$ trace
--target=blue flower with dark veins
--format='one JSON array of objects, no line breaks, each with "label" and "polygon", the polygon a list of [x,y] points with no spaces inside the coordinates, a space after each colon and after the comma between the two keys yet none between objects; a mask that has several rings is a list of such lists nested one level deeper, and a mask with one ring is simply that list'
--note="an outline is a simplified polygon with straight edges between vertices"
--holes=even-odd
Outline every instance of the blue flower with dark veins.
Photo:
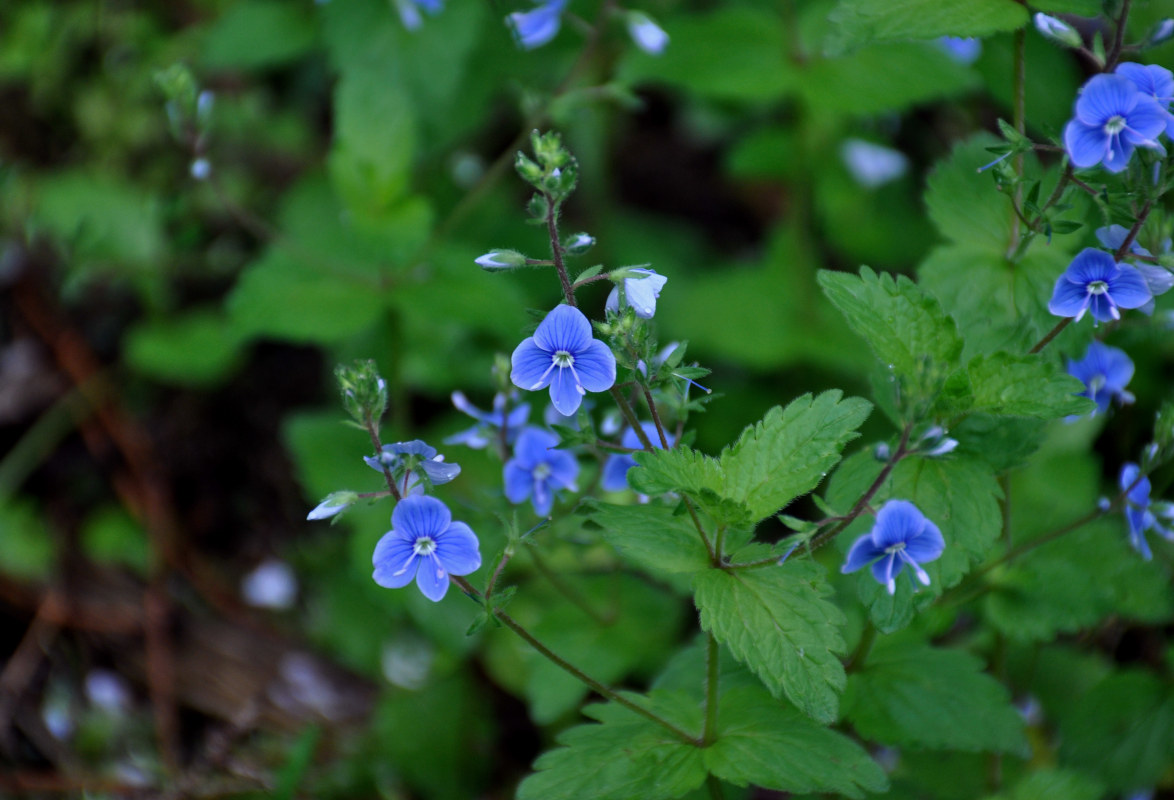
[{"label": "blue flower with dark veins", "polygon": [[444,444],[463,444],[474,449],[482,449],[500,438],[500,431],[504,422],[506,429],[506,443],[511,445],[529,418],[530,406],[526,403],[516,404],[509,410],[508,415],[504,413],[508,398],[504,393],[497,393],[494,398],[492,412],[485,412],[470,403],[462,392],[454,391],[451,396],[452,403],[458,410],[477,420],[477,425],[444,439]]},{"label": "blue flower with dark veins", "polygon": [[557,34],[561,26],[561,15],[569,0],[548,0],[531,11],[523,12],[515,12],[508,15],[507,20],[513,31],[520,46],[528,50],[540,47],[551,41]]},{"label": "blue flower with dark veins", "polygon": [[[1141,274],[1154,299],[1174,287],[1174,274],[1168,269],[1159,265],[1144,263],[1131,263]],[[1103,247],[1115,253],[1124,243],[1129,233],[1129,229],[1115,224],[1096,229],[1095,234]],[[1134,241],[1130,244],[1129,253],[1147,257],[1152,256],[1151,252]],[[1155,305],[1152,300],[1138,308],[1144,313],[1152,314]],[[1171,241],[1168,237],[1162,243],[1162,253],[1168,252],[1171,247]]]},{"label": "blue flower with dark veins", "polygon": [[1167,113],[1154,98],[1141,92],[1132,81],[1122,75],[1102,74],[1093,77],[1084,86],[1076,102],[1074,117],[1064,128],[1064,144],[1074,166],[1083,168],[1101,164],[1111,172],[1119,172],[1125,169],[1135,146],[1164,150],[1156,139],[1166,127]]},{"label": "blue flower with dark veins", "polygon": [[[1174,512],[1168,503],[1156,504],[1151,508],[1151,484],[1148,477],[1142,476],[1138,464],[1127,463],[1123,465],[1119,480],[1120,488],[1126,492],[1124,513],[1129,527],[1129,537],[1131,546],[1147,561],[1152,559],[1152,552],[1145,536],[1146,530],[1152,530],[1169,541],[1174,541],[1174,530],[1159,521],[1159,517],[1168,523],[1174,516]],[[1159,513],[1155,513],[1155,508],[1160,508]]]},{"label": "blue flower with dark veins", "polygon": [[548,387],[551,401],[560,414],[571,415],[576,412],[586,392],[601,392],[612,388],[616,378],[616,362],[613,354],[606,344],[593,338],[591,324],[579,309],[566,305],[560,305],[550,312],[537,328],[533,336],[522,341],[512,353],[511,381],[520,388],[533,391]]},{"label": "blue flower with dark veins", "polygon": [[1048,308],[1052,314],[1063,317],[1074,317],[1078,322],[1090,309],[1095,320],[1106,322],[1120,319],[1120,309],[1134,309],[1142,306],[1151,299],[1151,293],[1141,273],[1132,266],[1115,262],[1110,254],[1094,248],[1086,248],[1077,255],[1063,274],[1057,279]]},{"label": "blue flower with dark veins", "polygon": [[889,594],[895,593],[895,579],[907,565],[923,585],[929,585],[930,577],[920,565],[935,560],[941,556],[945,545],[944,538],[936,525],[925,517],[913,503],[903,500],[888,500],[877,514],[875,525],[871,532],[858,539],[849,550],[842,572],[852,573],[870,564],[873,577],[886,588]]},{"label": "blue flower with dark veins", "polygon": [[1124,351],[1104,344],[1095,340],[1090,345],[1084,357],[1075,361],[1068,361],[1067,368],[1068,373],[1082,381],[1086,388],[1080,395],[1088,398],[1095,402],[1098,408],[1093,414],[1106,412],[1112,399],[1123,405],[1133,403],[1134,397],[1126,388],[1134,373],[1134,364]]},{"label": "blue flower with dark veins", "polygon": [[438,454],[436,450],[421,440],[414,440],[409,442],[405,442],[383,445],[380,455],[364,457],[364,461],[372,468],[381,472],[386,467],[397,480],[407,471],[418,477],[422,473],[433,486],[452,481],[462,470],[458,464],[444,461],[444,457]]},{"label": "blue flower with dark veins", "polygon": [[[627,476],[628,471],[637,465],[632,455],[627,453],[616,453],[608,456],[602,469],[600,487],[607,491],[622,491],[628,489]],[[628,427],[621,438],[621,443],[624,447],[634,450],[642,449],[642,445],[635,430]],[[641,427],[655,449],[663,449],[655,424],[651,422],[643,422]],[[676,441],[672,435],[666,433],[670,449]]]},{"label": "blue flower with dark veins", "polygon": [[1165,113],[1167,136],[1174,137],[1174,116],[1171,112],[1171,106],[1174,101],[1174,73],[1167,69],[1158,65],[1146,65],[1130,62],[1119,64],[1114,74],[1123,76],[1130,80],[1142,94],[1153,98]]},{"label": "blue flower with dark veins", "polygon": [[515,446],[514,457],[504,465],[504,481],[505,495],[510,502],[517,504],[529,499],[536,513],[541,516],[548,515],[554,503],[554,492],[560,489],[576,490],[575,482],[580,468],[574,456],[567,451],[556,449],[559,439],[557,435],[535,427],[527,427],[520,435]]},{"label": "blue flower with dark veins", "polygon": [[475,571],[481,566],[478,538],[466,523],[453,521],[448,507],[435,497],[413,495],[398,502],[392,514],[392,529],[379,540],[373,554],[373,581],[386,588],[402,588],[415,580],[420,591],[429,599],[438,602],[446,595],[450,575],[464,576]]},{"label": "blue flower with dark veins", "polygon": [[[636,268],[628,270],[631,275],[622,279],[624,296],[623,305],[632,307],[638,317],[651,319],[655,313],[657,300],[668,278],[657,273],[653,269]],[[614,313],[618,313],[621,307],[619,285],[613,288],[606,301],[605,308]]]}]

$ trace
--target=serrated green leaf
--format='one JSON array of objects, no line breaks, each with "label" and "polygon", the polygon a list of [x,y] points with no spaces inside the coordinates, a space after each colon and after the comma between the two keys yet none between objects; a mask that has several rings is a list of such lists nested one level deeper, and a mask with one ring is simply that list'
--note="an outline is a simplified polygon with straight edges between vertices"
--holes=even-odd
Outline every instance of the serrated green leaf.
[{"label": "serrated green leaf", "polygon": [[781,567],[734,571],[706,570],[694,576],[695,601],[700,611],[702,628],[710,632],[761,679],[775,697],[785,696],[811,718],[826,724],[837,718],[837,694],[846,680],[838,655],[846,648],[839,629],[846,619],[836,606],[824,599],[831,592],[825,581],[823,567],[811,561],[789,561]]},{"label": "serrated green leaf", "polygon": [[1168,682],[1146,673],[1130,671],[1110,676],[1076,701],[1074,707],[1061,721],[1061,762],[1091,773],[1104,781],[1110,789],[1130,790],[1140,786],[1154,786],[1174,764],[1174,699]]},{"label": "serrated green leaf", "polygon": [[651,495],[677,491],[692,495],[700,494],[706,491],[720,494],[724,485],[724,477],[720,463],[715,459],[683,446],[667,450],[660,450],[633,454],[638,466],[629,471],[627,476],[630,486],[637,491]]},{"label": "serrated green leaf", "polygon": [[1054,364],[1032,355],[1018,356],[1000,352],[989,356],[978,356],[970,362],[967,368],[970,387],[973,393],[973,405],[967,410],[983,414],[1047,419],[1089,413],[1095,406],[1088,398],[1076,396],[1085,388],[1079,380],[1058,370]]},{"label": "serrated green leaf", "polygon": [[672,508],[651,504],[626,506],[597,502],[583,502],[592,520],[603,528],[603,537],[620,552],[621,556],[638,566],[655,572],[688,573],[708,568],[710,564],[709,556],[689,516],[674,516]]},{"label": "serrated green leaf", "polygon": [[1000,139],[990,134],[982,133],[956,145],[947,158],[935,166],[929,177],[925,200],[929,215],[944,237],[960,244],[966,244],[985,252],[1002,256],[1006,252],[1010,242],[1012,212],[1009,197],[999,192],[989,173],[977,173],[978,168],[990,162],[991,158],[986,148],[1000,144]]},{"label": "serrated green leaf", "polygon": [[[557,736],[560,747],[540,755],[534,765],[537,772],[524,780],[518,790],[517,800],[581,800],[588,797],[598,800],[628,800],[637,797],[648,800],[677,797],[703,784],[707,774],[701,748],[683,742],[663,727],[617,704],[589,705],[583,712],[599,720],[599,724],[584,724],[569,729]],[[701,715],[699,706],[685,695],[677,693],[655,692],[651,703],[632,695],[627,696],[690,731],[700,729]]]},{"label": "serrated green leaf", "polygon": [[936,0],[841,0],[828,18],[838,27],[838,35],[848,47],[874,41],[928,39],[944,36],[981,37],[998,32],[1015,30],[1027,24],[1029,15],[1024,7],[1008,0],[969,0],[965,3],[953,3]]},{"label": "serrated green leaf", "polygon": [[984,672],[981,660],[961,650],[936,648],[891,637],[884,637],[877,641],[862,668],[850,675],[842,700],[842,712],[863,738],[890,745],[970,751],[1013,752],[1027,750],[1023,719],[1012,705],[1006,688]]},{"label": "serrated green leaf", "polygon": [[1105,796],[1105,786],[1087,774],[1078,771],[1052,768],[1046,768],[1028,775],[1014,785],[1010,792],[991,796],[987,800],[1054,800],[1059,797],[1068,800],[1099,800]]},{"label": "serrated green leaf", "polygon": [[792,707],[774,701],[758,687],[735,687],[720,696],[717,740],[704,751],[705,764],[715,776],[740,786],[752,785],[772,790],[796,793],[817,792],[837,793],[852,798],[864,797],[864,791],[883,792],[889,787],[884,772],[859,745],[841,734],[816,725]]},{"label": "serrated green leaf", "polygon": [[747,428],[735,444],[723,451],[719,461],[725,483],[723,496],[746,504],[754,521],[770,516],[795,498],[812,490],[839,460],[843,447],[859,435],[855,432],[871,411],[871,404],[859,398],[844,399],[841,392],[834,390],[815,396],[805,395],[791,402],[785,409],[776,406],[767,413],[761,422]]},{"label": "serrated green leaf", "polygon": [[849,326],[866,341],[876,356],[900,379],[904,400],[910,403],[928,402],[936,395],[948,376],[956,370],[963,345],[953,320],[944,313],[936,300],[905,276],[880,275],[863,266],[859,276],[822,270],[817,277],[825,294],[843,315]]}]

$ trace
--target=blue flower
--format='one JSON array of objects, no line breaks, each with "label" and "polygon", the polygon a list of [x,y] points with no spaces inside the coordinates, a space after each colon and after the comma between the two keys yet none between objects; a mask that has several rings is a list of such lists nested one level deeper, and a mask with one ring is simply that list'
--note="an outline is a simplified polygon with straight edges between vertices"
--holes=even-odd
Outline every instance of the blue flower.
[{"label": "blue flower", "polygon": [[[1129,264],[1140,272],[1153,297],[1160,296],[1174,287],[1174,273],[1164,267],[1152,264]],[[1096,229],[1095,234],[1102,246],[1116,253],[1129,235],[1129,229],[1115,224]],[[1136,240],[1130,244],[1130,253],[1148,257],[1152,255],[1149,250],[1139,245]],[[1151,315],[1155,307],[1152,300],[1138,308],[1145,313]],[[1162,253],[1168,252],[1171,247],[1171,240],[1167,238],[1162,244]]]},{"label": "blue flower", "polygon": [[569,0],[548,0],[529,12],[515,12],[508,15],[507,20],[515,33],[518,43],[525,49],[533,49],[543,46],[556,36],[561,26],[561,15]]},{"label": "blue flower", "polygon": [[1121,318],[1119,308],[1132,309],[1142,306],[1151,299],[1151,293],[1141,273],[1132,266],[1116,263],[1111,255],[1093,248],[1086,248],[1077,255],[1066,270],[1057,280],[1048,308],[1052,314],[1063,317],[1075,317],[1078,322],[1090,308],[1095,321],[1105,322]]},{"label": "blue flower", "polygon": [[590,321],[577,309],[567,305],[560,305],[550,312],[537,328],[533,336],[522,341],[513,352],[511,378],[513,383],[524,390],[535,391],[549,386],[550,400],[561,414],[570,415],[575,413],[587,391],[598,392],[606,391],[614,385],[616,376],[616,360],[607,345],[593,338]]},{"label": "blue flower", "polygon": [[1135,463],[1127,463],[1123,466],[1119,479],[1121,490],[1126,491],[1125,504],[1125,514],[1129,529],[1130,544],[1147,561],[1152,559],[1152,553],[1144,534],[1148,530],[1152,530],[1169,541],[1174,541],[1174,531],[1159,522],[1159,516],[1166,520],[1174,519],[1174,513],[1168,504],[1160,504],[1162,508],[1160,514],[1155,514],[1150,501],[1151,484],[1148,477],[1140,476],[1140,468]]},{"label": "blue flower", "polygon": [[[667,277],[660,275],[651,269],[634,268],[627,271],[633,274],[623,279],[624,305],[631,306],[639,317],[650,320],[655,314],[656,302],[663,287],[667,281]],[[618,285],[612,289],[605,303],[606,310],[618,313],[621,305]]]},{"label": "blue flower", "polygon": [[438,485],[452,481],[460,472],[460,466],[455,463],[445,462],[435,449],[420,440],[383,445],[381,452],[378,456],[368,456],[363,459],[372,468],[381,472],[386,467],[394,477],[399,478],[406,472],[410,472],[414,476],[419,476],[421,472],[431,484]]},{"label": "blue flower", "polygon": [[420,12],[421,8],[430,15],[434,15],[443,10],[443,4],[441,0],[394,0],[394,4],[405,28],[410,31],[416,31],[421,25],[423,21]]},{"label": "blue flower", "polygon": [[1097,404],[1099,413],[1103,413],[1107,410],[1111,399],[1116,399],[1121,404],[1133,403],[1134,396],[1125,389],[1134,374],[1134,364],[1124,351],[1104,344],[1095,340],[1090,345],[1084,357],[1077,361],[1068,361],[1067,372],[1082,381],[1087,388],[1079,395],[1089,398]]},{"label": "blue flower", "polygon": [[386,588],[402,588],[415,579],[420,590],[429,600],[438,601],[444,597],[449,585],[449,574],[463,576],[476,571],[481,565],[478,539],[466,523],[453,521],[449,509],[437,498],[426,496],[406,497],[396,505],[391,517],[392,529],[383,536],[376,545],[373,556],[374,582]]},{"label": "blue flower", "polygon": [[1162,149],[1156,139],[1166,126],[1166,113],[1156,100],[1140,91],[1132,81],[1120,75],[1103,74],[1092,77],[1085,85],[1075,104],[1075,116],[1064,128],[1064,142],[1073,164],[1078,167],[1091,167],[1102,163],[1110,172],[1120,172],[1125,168],[1134,148],[1140,146]]},{"label": "blue flower", "polygon": [[653,21],[648,15],[638,11],[629,11],[626,16],[626,21],[629,34],[637,46],[646,53],[656,56],[661,54],[669,43],[669,35]]},{"label": "blue flower", "polygon": [[[629,470],[637,465],[632,455],[626,453],[609,455],[604,464],[601,476],[600,486],[606,491],[622,491],[628,488],[626,475]],[[635,430],[628,427],[621,438],[621,443],[624,447],[634,450],[642,449],[642,445]],[[645,422],[640,425],[655,449],[662,449],[659,436],[655,424],[649,422]],[[671,448],[674,444],[674,437],[666,433]]]},{"label": "blue flower", "polygon": [[939,47],[952,59],[961,64],[968,65],[973,63],[980,57],[982,50],[982,43],[980,39],[944,36],[936,40]]},{"label": "blue flower", "polygon": [[482,449],[500,438],[499,432],[505,422],[507,444],[512,443],[528,420],[530,408],[529,404],[524,403],[515,405],[506,416],[504,413],[507,397],[504,393],[497,393],[494,398],[492,412],[485,412],[472,405],[462,392],[456,391],[451,394],[452,403],[457,409],[478,421],[473,427],[443,439],[445,444],[463,444],[474,449]]},{"label": "blue flower", "polygon": [[506,499],[515,504],[530,500],[536,513],[541,516],[547,515],[552,508],[555,490],[564,489],[575,490],[574,482],[578,475],[579,465],[574,456],[566,451],[555,449],[560,437],[536,427],[528,427],[521,433],[515,447],[514,458],[506,463],[504,469],[504,484]]},{"label": "blue flower", "polygon": [[843,142],[840,152],[842,160],[854,179],[861,185],[868,189],[876,188],[904,176],[908,169],[908,159],[897,150],[860,139],[850,138]]},{"label": "blue flower", "polygon": [[1169,111],[1174,100],[1174,72],[1157,65],[1143,65],[1130,62],[1119,64],[1114,74],[1123,76],[1130,80],[1141,93],[1154,99],[1165,113],[1166,134],[1174,138],[1174,115]]},{"label": "blue flower", "polygon": [[902,500],[888,500],[877,514],[874,528],[855,542],[849,551],[841,572],[848,574],[870,564],[873,576],[892,595],[895,591],[895,579],[907,565],[923,585],[929,585],[931,579],[920,565],[937,559],[942,554],[945,544],[943,536],[935,524],[927,519],[912,502]]}]

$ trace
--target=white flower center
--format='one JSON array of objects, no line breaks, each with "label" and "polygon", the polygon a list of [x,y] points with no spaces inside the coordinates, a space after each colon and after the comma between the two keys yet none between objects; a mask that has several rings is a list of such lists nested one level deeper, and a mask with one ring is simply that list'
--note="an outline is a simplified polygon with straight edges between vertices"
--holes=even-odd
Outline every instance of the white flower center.
[{"label": "white flower center", "polygon": [[1127,126],[1127,120],[1122,115],[1113,115],[1105,124],[1103,130],[1110,135],[1114,135],[1122,131]]},{"label": "white flower center", "polygon": [[551,475],[552,471],[550,465],[545,462],[541,462],[532,471],[532,476],[535,481],[544,481]]},{"label": "white flower center", "polygon": [[897,553],[905,549],[907,543],[903,542],[899,542],[885,548],[884,552],[891,555],[892,554]]},{"label": "white flower center", "polygon": [[413,551],[415,555],[422,556],[428,556],[435,552],[437,546],[435,541],[429,536],[423,536],[416,539],[413,545]]},{"label": "white flower center", "polygon": [[572,366],[575,360],[573,355],[569,352],[564,350],[560,350],[553,353],[552,360],[554,365],[563,368]]},{"label": "white flower center", "polygon": [[1087,292],[1091,295],[1097,295],[1106,294],[1108,291],[1108,285],[1106,281],[1094,280],[1087,285]]}]

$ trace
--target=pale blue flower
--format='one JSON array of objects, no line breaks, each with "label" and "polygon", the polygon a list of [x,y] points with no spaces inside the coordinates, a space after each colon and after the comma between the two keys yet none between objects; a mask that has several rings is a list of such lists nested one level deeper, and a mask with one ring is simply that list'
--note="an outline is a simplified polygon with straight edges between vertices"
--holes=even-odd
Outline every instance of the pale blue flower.
[{"label": "pale blue flower", "polygon": [[840,152],[842,160],[854,179],[861,185],[868,189],[876,188],[904,176],[908,169],[908,159],[897,150],[867,141],[853,138],[845,140],[841,146]]},{"label": "pale blue flower", "polygon": [[446,595],[450,575],[464,576],[475,571],[481,566],[478,538],[466,523],[451,520],[451,512],[440,500],[429,496],[411,496],[398,502],[392,514],[392,529],[382,537],[376,545],[373,556],[374,582],[386,588],[402,588],[415,580],[421,592],[430,600],[439,601]]},{"label": "pale blue flower", "polygon": [[629,11],[626,16],[627,29],[632,39],[639,48],[650,55],[660,55],[669,44],[669,35],[653,21],[648,15],[638,11]]},{"label": "pale blue flower", "polygon": [[1033,18],[1036,29],[1046,38],[1060,45],[1071,48],[1078,48],[1082,46],[1083,42],[1079,33],[1070,25],[1054,17],[1045,14],[1037,11]]},{"label": "pale blue flower", "polygon": [[[1144,263],[1130,263],[1142,276],[1151,294],[1155,298],[1174,288],[1174,274],[1168,269],[1159,265]],[[1130,229],[1115,224],[1096,229],[1095,234],[1100,243],[1107,249],[1115,253],[1127,238]],[[1134,239],[1128,252],[1147,257],[1152,255],[1149,250],[1141,246]],[[1153,313],[1154,304],[1152,300],[1138,308],[1148,315]],[[1172,241],[1168,238],[1162,242],[1162,253],[1169,252]]]},{"label": "pale blue flower", "polygon": [[907,565],[923,585],[929,585],[930,577],[920,565],[937,559],[942,554],[945,544],[943,536],[937,526],[925,517],[913,503],[903,500],[888,500],[877,514],[875,525],[871,532],[858,539],[849,550],[842,572],[846,574],[854,572],[871,563],[872,576],[892,595],[895,591],[895,579]]},{"label": "pale blue flower", "polygon": [[1120,308],[1133,309],[1142,306],[1151,299],[1151,293],[1141,273],[1130,265],[1116,263],[1110,254],[1093,248],[1086,248],[1077,255],[1063,274],[1057,279],[1048,308],[1052,314],[1063,317],[1074,317],[1078,322],[1090,309],[1095,320],[1105,322],[1120,319]]},{"label": "pale blue flower", "polygon": [[[632,455],[627,453],[610,454],[604,464],[601,475],[600,487],[608,491],[622,491],[628,488],[627,477],[628,470],[638,465]],[[621,438],[621,444],[625,447],[637,451],[643,447],[635,430],[628,427]],[[663,449],[655,424],[651,422],[643,422],[641,427],[655,449]],[[676,439],[670,434],[666,434],[671,449]]]},{"label": "pale blue flower", "polygon": [[1166,127],[1167,113],[1154,98],[1141,92],[1132,81],[1122,75],[1102,74],[1093,77],[1084,86],[1076,102],[1074,118],[1066,125],[1064,132],[1065,147],[1074,165],[1083,168],[1101,164],[1112,173],[1124,170],[1135,147],[1141,146],[1162,150],[1156,139]]},{"label": "pale blue flower", "polygon": [[339,491],[330,494],[308,514],[307,520],[319,520],[329,518],[345,510],[358,500],[357,493],[350,491]]},{"label": "pale blue flower", "polygon": [[510,13],[507,18],[519,44],[525,49],[534,49],[549,43],[557,34],[561,25],[561,15],[569,0],[548,0],[531,11]]},{"label": "pale blue flower", "polygon": [[423,21],[420,11],[424,11],[433,16],[443,10],[443,4],[441,0],[392,0],[395,6],[404,27],[410,31],[415,31],[420,27]]},{"label": "pale blue flower", "polygon": [[[1144,533],[1150,529],[1169,541],[1174,541],[1174,532],[1168,525],[1174,514],[1169,505],[1165,503],[1151,507],[1151,484],[1148,477],[1142,476],[1138,464],[1127,463],[1123,465],[1119,480],[1120,489],[1126,491],[1124,512],[1128,524],[1130,544],[1147,561],[1152,559],[1152,553]],[[1155,508],[1160,508],[1160,512],[1155,515]]]},{"label": "pale blue flower", "polygon": [[529,427],[522,432],[515,446],[514,456],[504,467],[504,481],[505,495],[510,502],[517,504],[529,499],[536,513],[541,516],[548,515],[554,503],[554,492],[561,489],[575,490],[575,483],[580,467],[572,453],[556,449],[560,437],[539,428]]},{"label": "pale blue flower", "polygon": [[593,338],[590,322],[578,309],[568,305],[560,305],[550,312],[537,328],[533,336],[522,341],[512,353],[511,381],[520,388],[533,391],[548,387],[551,401],[560,413],[571,416],[577,410],[585,393],[606,391],[614,385],[616,376],[616,360],[607,345]]},{"label": "pale blue flower", "polygon": [[381,452],[378,456],[368,456],[363,459],[372,469],[382,472],[385,467],[398,479],[406,470],[416,475],[424,474],[432,485],[439,485],[451,481],[461,472],[458,464],[444,461],[444,457],[438,454],[436,450],[421,440],[383,445]]},{"label": "pale blue flower", "polygon": [[500,439],[500,431],[504,422],[506,429],[506,443],[511,445],[529,418],[530,406],[526,403],[514,403],[507,416],[504,412],[508,397],[503,393],[497,393],[494,398],[492,412],[485,412],[472,405],[462,392],[456,391],[451,394],[453,405],[460,411],[477,420],[477,425],[444,439],[444,444],[463,444],[474,449],[481,449]]},{"label": "pale blue flower", "polygon": [[655,313],[657,300],[668,278],[659,274],[655,270],[643,268],[633,268],[628,270],[629,276],[622,279],[624,296],[622,305],[618,285],[613,288],[605,303],[606,310],[617,314],[622,306],[631,306],[639,318],[650,319]]},{"label": "pale blue flower", "polygon": [[1167,136],[1174,137],[1174,116],[1171,112],[1171,106],[1174,101],[1174,73],[1167,69],[1158,65],[1146,65],[1130,62],[1119,64],[1115,72],[1131,81],[1141,93],[1154,99],[1165,114]]},{"label": "pale blue flower", "polygon": [[982,44],[980,39],[945,36],[936,40],[940,48],[956,62],[966,65],[972,64],[980,57],[982,50]]},{"label": "pale blue flower", "polygon": [[1076,361],[1068,361],[1067,372],[1082,381],[1086,388],[1080,395],[1093,400],[1098,408],[1093,414],[1106,412],[1111,399],[1116,399],[1119,404],[1133,403],[1134,397],[1126,388],[1134,373],[1134,364],[1124,351],[1104,344],[1095,340],[1090,345],[1084,357]]}]

